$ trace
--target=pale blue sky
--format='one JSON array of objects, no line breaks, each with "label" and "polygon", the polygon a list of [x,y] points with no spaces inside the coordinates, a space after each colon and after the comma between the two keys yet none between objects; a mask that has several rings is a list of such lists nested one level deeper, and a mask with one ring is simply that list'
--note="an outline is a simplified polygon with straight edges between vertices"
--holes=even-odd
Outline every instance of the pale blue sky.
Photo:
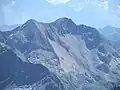
[{"label": "pale blue sky", "polygon": [[[116,27],[120,27],[120,5],[120,0],[14,0],[16,1],[8,0],[2,0],[4,1],[0,1],[1,4],[0,9],[1,10],[0,15],[1,13],[0,20],[1,20],[0,24],[5,24],[10,25],[15,24],[19,24],[23,23],[29,19],[36,19],[37,21],[44,22],[51,22],[61,17],[68,17],[72,19],[76,24],[83,24],[93,26],[97,28],[103,27],[107,25],[111,25]],[[10,2],[7,1],[12,1]]]}]

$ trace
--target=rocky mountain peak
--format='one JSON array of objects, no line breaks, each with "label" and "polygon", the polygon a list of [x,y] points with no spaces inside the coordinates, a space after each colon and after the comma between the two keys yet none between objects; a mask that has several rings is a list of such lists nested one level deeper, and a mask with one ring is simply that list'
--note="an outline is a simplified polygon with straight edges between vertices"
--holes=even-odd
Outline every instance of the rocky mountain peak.
[{"label": "rocky mountain peak", "polygon": [[69,19],[70,21],[70,19],[66,17],[63,17],[58,19],[54,22],[59,23],[64,23],[68,21]]},{"label": "rocky mountain peak", "polygon": [[35,23],[38,22],[34,19],[29,19],[28,22],[27,20],[25,24]]},{"label": "rocky mountain peak", "polygon": [[[32,19],[27,21],[26,23],[16,29],[16,32],[12,33],[8,39],[6,44],[10,46],[14,52],[16,50],[21,53],[18,55],[22,55],[25,58],[27,63],[29,63],[41,65],[41,64],[47,68],[57,76],[65,87],[65,89],[51,89],[54,90],[93,90],[89,86],[95,85],[95,89],[96,87],[97,86],[103,86],[103,89],[107,87],[103,85],[108,85],[108,81],[115,81],[119,78],[120,72],[118,67],[119,65],[119,57],[115,57],[117,56],[117,54],[113,52],[115,51],[95,28],[83,25],[76,25],[71,19],[64,17],[63,17],[51,23],[40,23]],[[91,89],[86,89],[88,87]],[[103,82],[105,83],[100,83]]]},{"label": "rocky mountain peak", "polygon": [[70,24],[71,26],[72,24],[71,28],[73,25],[76,25],[70,18],[65,17],[57,19],[54,23],[56,23],[58,25],[64,25],[62,26],[67,25],[68,28]]}]

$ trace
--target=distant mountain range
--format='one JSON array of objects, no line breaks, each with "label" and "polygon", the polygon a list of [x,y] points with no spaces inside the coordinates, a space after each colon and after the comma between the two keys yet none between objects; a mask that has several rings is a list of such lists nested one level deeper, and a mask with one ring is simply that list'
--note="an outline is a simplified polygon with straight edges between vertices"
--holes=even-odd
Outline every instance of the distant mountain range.
[{"label": "distant mountain range", "polygon": [[120,38],[120,28],[118,28],[110,26],[107,26],[101,29],[99,29],[100,33],[101,33],[108,39],[112,41],[116,41],[120,40],[119,36]]},{"label": "distant mountain range", "polygon": [[116,52],[120,52],[120,28],[118,28],[110,26],[107,26],[101,29],[99,29],[100,33],[102,33],[104,36],[105,37],[109,40],[110,40],[113,45],[113,47],[118,51]]},{"label": "distant mountain range", "polygon": [[21,25],[11,31],[0,32],[0,40],[1,44],[0,49],[0,86],[1,89],[10,90],[38,90],[110,90],[117,85],[119,85],[120,77],[120,57],[119,55],[108,40],[94,28],[89,26],[81,25],[76,25],[70,18],[62,17],[51,23],[40,23],[32,19]]},{"label": "distant mountain range", "polygon": [[16,25],[0,25],[0,31],[9,31],[14,29],[19,26],[21,25],[18,24]]}]

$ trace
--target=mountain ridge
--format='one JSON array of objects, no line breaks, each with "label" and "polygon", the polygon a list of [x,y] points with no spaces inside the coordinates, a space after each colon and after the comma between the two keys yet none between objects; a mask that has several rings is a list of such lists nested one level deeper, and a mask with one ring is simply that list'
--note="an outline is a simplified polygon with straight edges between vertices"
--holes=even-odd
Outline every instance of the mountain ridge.
[{"label": "mountain ridge", "polygon": [[119,48],[120,41],[119,36],[120,38],[120,28],[118,28],[110,26],[107,26],[101,29],[99,29],[99,32],[103,34],[106,39],[110,40],[110,41],[113,46],[116,51],[117,49],[118,54],[120,51],[120,46]]},{"label": "mountain ridge", "polygon": [[24,56],[25,60],[25,62],[35,64],[41,64],[47,68],[57,76],[60,80],[63,85],[64,89],[65,90],[91,90],[96,87],[98,89],[96,90],[101,90],[100,87],[104,90],[110,90],[112,83],[116,83],[119,79],[120,72],[118,66],[119,68],[119,59],[120,59],[117,55],[117,54],[110,44],[108,40],[107,40],[94,28],[89,26],[81,25],[76,25],[71,19],[64,17],[63,17],[51,23],[40,23],[32,19],[27,21],[26,23],[17,28],[10,32],[3,32],[3,35],[5,35],[7,39],[5,40],[5,44],[9,45],[11,47],[14,52],[18,52],[20,53],[15,53],[20,57]]},{"label": "mountain ridge", "polygon": [[[44,89],[47,90],[52,90],[57,89],[62,90],[63,88],[62,84],[61,83],[57,77],[44,66],[40,64],[39,65],[30,63],[23,62],[20,57],[19,57],[7,46],[2,43],[0,43],[0,52],[1,50],[0,57],[0,67],[1,65],[0,71],[1,75],[0,76],[0,89],[2,90],[6,89],[7,90],[15,90],[17,86],[18,87],[24,86],[26,85],[31,86],[28,88],[34,88],[34,86],[32,85],[39,83],[40,86],[36,88],[38,89],[38,88],[42,90]],[[45,87],[49,87],[49,89],[47,88]],[[25,88],[27,87],[22,87]],[[34,71],[34,75],[33,73]],[[48,82],[48,86],[47,84]],[[56,86],[55,84],[56,82]]]}]

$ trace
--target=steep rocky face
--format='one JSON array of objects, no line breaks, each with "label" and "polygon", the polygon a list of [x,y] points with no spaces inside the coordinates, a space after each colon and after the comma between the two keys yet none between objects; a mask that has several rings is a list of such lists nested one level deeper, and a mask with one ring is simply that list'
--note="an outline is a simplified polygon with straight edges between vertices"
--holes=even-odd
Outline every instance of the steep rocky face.
[{"label": "steep rocky face", "polygon": [[120,90],[120,87],[114,87],[113,90]]},{"label": "steep rocky face", "polygon": [[17,55],[21,57],[21,56],[25,58],[24,62],[29,62],[35,64],[42,64],[59,77],[64,86],[65,90],[93,90],[93,88],[97,88],[95,89],[98,90],[102,88],[102,90],[110,90],[111,86],[112,86],[111,82],[114,83],[119,80],[120,71],[119,68],[119,56],[115,51],[107,40],[94,28],[83,25],[76,25],[71,19],[65,18],[61,18],[51,23],[40,23],[34,20],[30,20],[28,21],[20,27],[19,27],[15,29],[13,34],[10,34],[5,43],[11,47],[17,54]]},{"label": "steep rocky face", "polygon": [[[23,62],[15,53],[5,45],[1,43],[0,44],[0,74],[1,72],[0,77],[0,90],[4,89],[5,88],[9,90],[15,90],[13,89],[17,90],[14,88],[18,88],[22,86],[22,88],[27,88],[24,86],[28,85],[27,87],[31,88],[35,90],[39,90],[37,89],[44,90],[62,90],[64,89],[62,83],[60,81],[53,73],[49,72],[49,70],[47,68],[40,64],[39,65],[30,63]],[[37,87],[34,87],[35,86]]]},{"label": "steep rocky face", "polygon": [[0,42],[4,42],[6,38],[0,30]]}]

